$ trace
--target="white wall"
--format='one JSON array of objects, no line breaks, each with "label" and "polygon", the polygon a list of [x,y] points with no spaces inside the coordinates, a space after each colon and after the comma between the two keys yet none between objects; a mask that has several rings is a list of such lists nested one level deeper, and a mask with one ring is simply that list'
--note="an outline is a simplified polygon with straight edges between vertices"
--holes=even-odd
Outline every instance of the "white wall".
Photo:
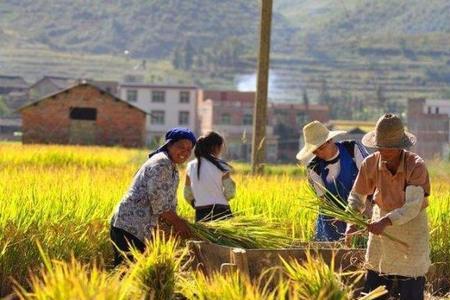
[{"label": "white wall", "polygon": [[[165,132],[174,127],[188,127],[197,133],[198,128],[196,128],[197,122],[197,89],[193,87],[161,86],[147,85],[136,85],[126,84],[120,86],[120,97],[127,101],[127,90],[137,90],[137,102],[129,102],[150,114],[153,110],[160,110],[165,112],[165,120],[164,124],[151,124],[151,118],[149,114],[147,117],[146,128],[148,139],[152,138],[152,135],[163,135]],[[165,103],[158,103],[152,102],[152,91],[165,91]],[[189,123],[180,125],[179,122],[179,111],[189,111]],[[190,93],[189,103],[180,103],[180,93],[182,90]]]}]

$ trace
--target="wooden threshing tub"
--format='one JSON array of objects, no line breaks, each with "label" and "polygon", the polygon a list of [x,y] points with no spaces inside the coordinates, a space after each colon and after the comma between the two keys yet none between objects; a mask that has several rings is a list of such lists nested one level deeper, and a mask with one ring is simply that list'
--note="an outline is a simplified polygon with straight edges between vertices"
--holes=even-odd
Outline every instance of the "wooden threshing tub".
[{"label": "wooden threshing tub", "polygon": [[272,267],[281,266],[281,262],[280,257],[286,260],[295,259],[301,262],[305,260],[308,250],[314,255],[320,255],[328,265],[331,262],[334,255],[335,270],[354,271],[362,268],[364,261],[365,249],[355,249],[343,248],[335,243],[305,243],[295,248],[279,249],[249,249],[235,248],[199,241],[193,241],[189,243],[190,252],[194,254],[194,265],[208,275],[218,272],[222,273],[234,270],[238,270],[243,273],[248,275],[252,279],[258,279],[261,274],[267,269]]}]

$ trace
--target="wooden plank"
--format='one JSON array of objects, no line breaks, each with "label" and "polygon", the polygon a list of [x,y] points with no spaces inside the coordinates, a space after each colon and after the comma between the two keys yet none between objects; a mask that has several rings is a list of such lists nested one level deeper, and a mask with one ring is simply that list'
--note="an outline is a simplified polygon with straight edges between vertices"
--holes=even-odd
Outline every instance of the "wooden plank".
[{"label": "wooden plank", "polygon": [[236,248],[231,251],[231,263],[235,264],[237,266],[237,270],[239,270],[242,274],[249,275],[249,267],[246,250],[245,250],[241,248]]}]

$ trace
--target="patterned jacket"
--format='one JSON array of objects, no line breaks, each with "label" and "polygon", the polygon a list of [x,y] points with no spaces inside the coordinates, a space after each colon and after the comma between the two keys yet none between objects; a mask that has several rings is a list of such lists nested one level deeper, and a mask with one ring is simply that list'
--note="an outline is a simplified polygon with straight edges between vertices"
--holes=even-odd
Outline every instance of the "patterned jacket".
[{"label": "patterned jacket", "polygon": [[134,235],[140,240],[144,242],[146,238],[150,238],[152,229],[157,225],[160,214],[167,211],[176,211],[177,203],[176,193],[179,181],[179,175],[175,164],[173,163],[165,152],[161,152],[148,159],[137,172],[129,189],[115,209],[112,219],[112,226],[122,229]]}]

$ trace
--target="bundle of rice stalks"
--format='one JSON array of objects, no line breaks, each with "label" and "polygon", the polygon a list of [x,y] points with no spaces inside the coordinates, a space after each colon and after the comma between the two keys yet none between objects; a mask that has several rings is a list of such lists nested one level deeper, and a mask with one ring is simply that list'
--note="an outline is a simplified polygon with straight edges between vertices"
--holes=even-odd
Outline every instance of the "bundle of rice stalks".
[{"label": "bundle of rice stalks", "polygon": [[208,241],[217,244],[232,247],[237,247],[246,249],[269,248],[285,248],[290,246],[295,242],[292,238],[288,236],[286,229],[278,223],[263,216],[237,216],[229,219],[207,222],[190,223],[188,224],[195,237],[201,240]]},{"label": "bundle of rice stalks", "polygon": [[[347,207],[346,202],[330,193],[327,193],[327,198],[318,197],[312,187],[308,187],[301,200],[303,207],[310,209],[320,214],[328,216],[347,223],[354,224],[362,230],[366,229],[369,223],[369,221],[359,212]],[[401,251],[407,253],[409,246],[408,244],[384,232],[383,231],[382,235],[403,247]],[[327,190],[323,187],[325,191]]]},{"label": "bundle of rice stalks", "polygon": [[166,237],[164,232],[159,230],[155,232],[152,240],[147,243],[145,252],[141,253],[137,250],[132,250],[134,262],[129,261],[129,265],[130,269],[128,275],[129,279],[135,281],[140,288],[146,295],[146,299],[174,299],[176,294],[175,288],[177,279],[182,268],[182,264],[188,252],[186,248],[179,247],[179,241],[172,236]]},{"label": "bundle of rice stalks", "polygon": [[130,281],[126,281],[122,280],[120,274],[110,274],[104,270],[95,266],[84,265],[73,258],[68,262],[63,261],[51,260],[43,253],[42,248],[39,246],[44,263],[45,268],[38,274],[32,275],[28,286],[23,286],[18,283],[15,286],[15,291],[20,299],[35,299],[39,300],[58,299],[78,299],[82,300],[99,299],[109,300],[122,299],[142,299],[143,295],[141,291]]},{"label": "bundle of rice stalks", "polygon": [[[284,272],[288,277],[298,298],[300,299],[329,300],[347,300],[354,299],[355,289],[355,284],[363,277],[364,271],[355,272],[339,273],[334,270],[334,258],[330,266],[325,263],[322,257],[314,257],[307,251],[306,260],[300,264],[296,259],[289,262],[281,258]],[[375,299],[387,292],[383,286],[363,296],[359,300],[366,300]]]}]

